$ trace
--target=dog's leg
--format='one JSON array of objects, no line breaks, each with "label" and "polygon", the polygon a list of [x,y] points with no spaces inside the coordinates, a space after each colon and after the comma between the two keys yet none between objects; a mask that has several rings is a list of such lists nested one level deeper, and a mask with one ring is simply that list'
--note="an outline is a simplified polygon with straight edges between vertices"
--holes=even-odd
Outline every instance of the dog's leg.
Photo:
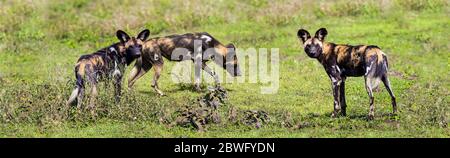
[{"label": "dog's leg", "polygon": [[365,78],[365,87],[369,97],[370,104],[370,108],[369,112],[368,117],[369,120],[373,120],[374,118],[374,96],[373,98],[372,88],[373,88],[371,84],[373,79],[375,79],[367,76],[363,77]]},{"label": "dog's leg", "polygon": [[204,44],[202,41],[198,40],[194,40],[194,50],[192,59],[194,63],[194,82],[195,90],[199,92],[200,91],[201,91],[200,85],[201,83],[201,72],[203,61],[203,50],[202,45]]},{"label": "dog's leg", "polygon": [[201,80],[201,68],[203,67],[202,64],[201,58],[198,59],[201,61],[198,61],[194,60],[194,81],[195,79],[194,84],[196,92],[197,91],[201,91],[201,86],[200,88]]},{"label": "dog's leg", "polygon": [[340,86],[340,95],[341,111],[343,116],[346,116],[346,108],[347,104],[346,106],[345,91],[345,79],[347,78],[343,77],[342,80],[342,82]]},{"label": "dog's leg", "polygon": [[77,109],[80,109],[81,108],[84,96],[84,90],[85,90],[84,86],[82,87],[80,87],[77,98]]},{"label": "dog's leg", "polygon": [[214,78],[216,86],[219,86],[220,83],[218,75],[212,70],[210,70],[212,69],[208,67],[205,62],[202,64],[202,69]]},{"label": "dog's leg", "polygon": [[107,77],[103,80],[104,82],[103,81],[105,91],[108,91],[109,87],[111,83],[111,79],[110,81],[109,77]]},{"label": "dog's leg", "polygon": [[97,87],[97,83],[93,83],[91,87],[91,92],[90,103],[88,107],[86,108],[89,109],[90,109],[92,115],[93,113],[94,115],[94,109],[96,101],[97,95],[98,97]]},{"label": "dog's leg", "polygon": [[158,80],[160,77],[163,65],[154,65],[154,70],[155,72],[153,80],[152,85],[151,85],[160,96],[162,96],[165,94],[159,89]]},{"label": "dog's leg", "polygon": [[393,108],[393,113],[395,114],[397,111],[396,99],[391,88],[390,82],[386,74],[381,78],[381,79],[385,86],[388,92],[391,97],[392,104]]},{"label": "dog's leg", "polygon": [[331,116],[332,117],[337,117],[341,109],[340,102],[340,87],[342,82],[341,78],[330,76],[330,77],[332,81],[332,87],[334,99],[334,110]]},{"label": "dog's leg", "polygon": [[92,65],[88,64],[90,65],[86,65],[86,74],[87,80],[88,82],[91,87],[90,99],[89,104],[86,108],[88,109],[92,109],[93,108],[96,101],[97,93],[97,86],[98,80],[97,75],[99,75],[97,70],[94,69]]},{"label": "dog's leg", "polygon": [[117,105],[120,101],[121,94],[122,80],[122,76],[118,76],[114,78],[115,94],[115,101]]},{"label": "dog's leg", "polygon": [[137,80],[145,74],[152,68],[152,64],[148,63],[149,62],[144,63],[142,62],[142,58],[139,58],[136,62],[131,72],[130,73],[130,77],[128,79],[128,89],[132,89],[131,88]]}]

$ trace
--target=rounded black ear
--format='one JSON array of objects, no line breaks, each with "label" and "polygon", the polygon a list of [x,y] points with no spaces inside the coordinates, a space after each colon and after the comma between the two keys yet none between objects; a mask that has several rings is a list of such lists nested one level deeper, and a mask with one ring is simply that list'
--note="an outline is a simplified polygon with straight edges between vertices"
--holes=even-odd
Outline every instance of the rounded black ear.
[{"label": "rounded black ear", "polygon": [[307,39],[311,38],[310,34],[307,30],[301,29],[299,29],[297,34],[298,38],[300,38],[304,43]]},{"label": "rounded black ear", "polygon": [[327,34],[327,30],[324,28],[320,28],[320,29],[316,31],[315,37],[319,39],[321,41],[323,41],[325,38]]},{"label": "rounded black ear", "polygon": [[142,31],[138,34],[137,38],[143,41],[144,41],[149,37],[150,33],[151,32],[147,29],[146,29]]},{"label": "rounded black ear", "polygon": [[116,33],[117,38],[123,43],[128,42],[126,41],[130,40],[130,36],[128,34],[121,30],[118,30]]}]

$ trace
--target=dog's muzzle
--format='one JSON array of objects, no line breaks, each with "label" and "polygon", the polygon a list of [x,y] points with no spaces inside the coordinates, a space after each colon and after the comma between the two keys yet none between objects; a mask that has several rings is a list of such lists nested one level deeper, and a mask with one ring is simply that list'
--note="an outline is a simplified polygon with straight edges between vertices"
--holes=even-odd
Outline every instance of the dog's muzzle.
[{"label": "dog's muzzle", "polygon": [[312,47],[308,45],[309,46],[304,47],[306,48],[304,49],[307,55],[312,58],[316,58],[319,57],[320,53],[322,52],[322,48],[318,47]]},{"label": "dog's muzzle", "polygon": [[127,56],[134,58],[140,57],[141,55],[141,49],[137,47],[131,47],[127,49]]}]

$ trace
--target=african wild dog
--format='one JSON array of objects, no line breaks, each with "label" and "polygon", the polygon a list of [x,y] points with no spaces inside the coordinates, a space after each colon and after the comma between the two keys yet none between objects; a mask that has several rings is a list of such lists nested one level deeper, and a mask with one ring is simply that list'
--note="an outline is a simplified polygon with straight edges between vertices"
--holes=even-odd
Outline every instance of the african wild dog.
[{"label": "african wild dog", "polygon": [[121,41],[98,51],[92,54],[84,55],[79,58],[75,68],[76,86],[67,102],[67,106],[77,100],[77,107],[80,108],[84,94],[85,85],[83,81],[87,80],[91,87],[91,95],[89,108],[93,108],[97,94],[97,85],[99,81],[106,81],[106,86],[112,80],[115,87],[115,99],[117,103],[120,99],[122,79],[126,65],[128,65],[135,59],[140,57],[143,43],[149,36],[150,32],[146,29],[139,33],[137,37],[130,38],[128,34],[121,30],[117,30],[116,36]]},{"label": "african wild dog", "polygon": [[332,82],[332,86],[334,99],[334,110],[331,117],[336,117],[342,109],[342,115],[346,116],[345,83],[346,77],[353,77],[364,76],[365,82],[365,87],[370,99],[370,110],[368,115],[368,119],[374,119],[374,99],[372,91],[378,84],[380,79],[382,81],[391,97],[393,109],[393,113],[397,112],[396,100],[391,88],[387,73],[388,71],[388,61],[386,56],[379,47],[372,45],[360,45],[354,46],[337,44],[324,42],[327,32],[326,28],[321,28],[316,32],[314,37],[310,36],[309,32],[303,29],[298,30],[297,37],[303,42],[304,50],[309,57],[318,59],[317,60],[321,63]]},{"label": "african wild dog", "polygon": [[[164,37],[158,37],[147,40],[143,46],[142,56],[136,61],[135,65],[130,74],[128,82],[128,87],[131,88],[135,82],[153,67],[154,67],[155,74],[153,79],[152,86],[159,95],[164,95],[162,91],[160,90],[157,82],[160,76],[164,62],[161,56],[162,56],[171,61],[194,60],[196,70],[201,68],[215,79],[215,83],[219,84],[219,78],[206,64],[210,59],[214,59],[215,63],[223,67],[233,77],[242,75],[241,74],[235,51],[235,46],[232,44],[224,45],[207,33],[189,33],[181,35],[172,35]],[[200,76],[196,75],[195,78],[195,86],[196,90],[200,90]],[[194,48],[194,42],[198,42],[200,46],[198,48]],[[194,49],[199,49],[200,47],[202,51],[194,51]],[[200,53],[202,53],[201,59],[198,58]],[[195,57],[194,52],[198,52]],[[184,51],[176,51],[178,50],[186,50]]]}]

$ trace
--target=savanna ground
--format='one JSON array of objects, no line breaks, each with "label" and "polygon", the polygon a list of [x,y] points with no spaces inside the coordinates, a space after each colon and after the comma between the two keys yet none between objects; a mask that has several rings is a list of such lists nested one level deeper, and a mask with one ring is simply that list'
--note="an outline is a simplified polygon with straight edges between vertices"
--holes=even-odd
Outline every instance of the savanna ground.
[{"label": "savanna ground", "polygon": [[[237,0],[219,1],[198,0],[186,1],[111,1],[101,0],[53,1],[49,0],[29,1],[0,0],[0,137],[446,137],[450,136],[448,125],[450,117],[449,98],[449,35],[450,22],[448,0],[399,0],[365,1],[344,0],[340,1],[277,1],[257,0],[241,1]],[[175,64],[167,61],[159,84],[167,96],[159,97],[150,87],[153,74],[149,73],[139,80],[132,91],[124,90],[124,97],[118,105],[113,102],[112,90],[101,88],[95,118],[88,112],[79,112],[73,107],[66,107],[65,103],[74,85],[73,66],[80,55],[90,53],[116,42],[115,31],[120,28],[133,35],[145,28],[151,29],[151,37],[190,32],[206,31],[224,43],[233,43],[239,48],[280,48],[280,86],[277,94],[260,94],[261,83],[228,83],[222,84],[228,91],[228,100],[219,109],[222,119],[221,123],[208,125],[207,131],[199,132],[192,126],[168,126],[164,120],[174,120],[172,114],[182,107],[193,103],[205,93],[195,92],[190,84],[176,84],[171,81],[171,68]],[[396,94],[400,113],[396,116],[390,116],[392,109],[389,96],[383,86],[375,94],[375,121],[366,121],[369,108],[369,100],[363,84],[363,78],[349,78],[346,85],[347,91],[348,117],[330,118],[333,102],[330,82],[322,66],[315,60],[308,58],[302,49],[296,35],[298,28],[304,28],[313,33],[320,27],[326,27],[329,33],[326,41],[345,44],[374,44],[382,48],[389,58],[391,83]],[[257,128],[240,123],[230,123],[227,119],[230,106],[242,110],[261,110],[268,113],[270,121]],[[287,127],[286,123],[303,126]]]}]

